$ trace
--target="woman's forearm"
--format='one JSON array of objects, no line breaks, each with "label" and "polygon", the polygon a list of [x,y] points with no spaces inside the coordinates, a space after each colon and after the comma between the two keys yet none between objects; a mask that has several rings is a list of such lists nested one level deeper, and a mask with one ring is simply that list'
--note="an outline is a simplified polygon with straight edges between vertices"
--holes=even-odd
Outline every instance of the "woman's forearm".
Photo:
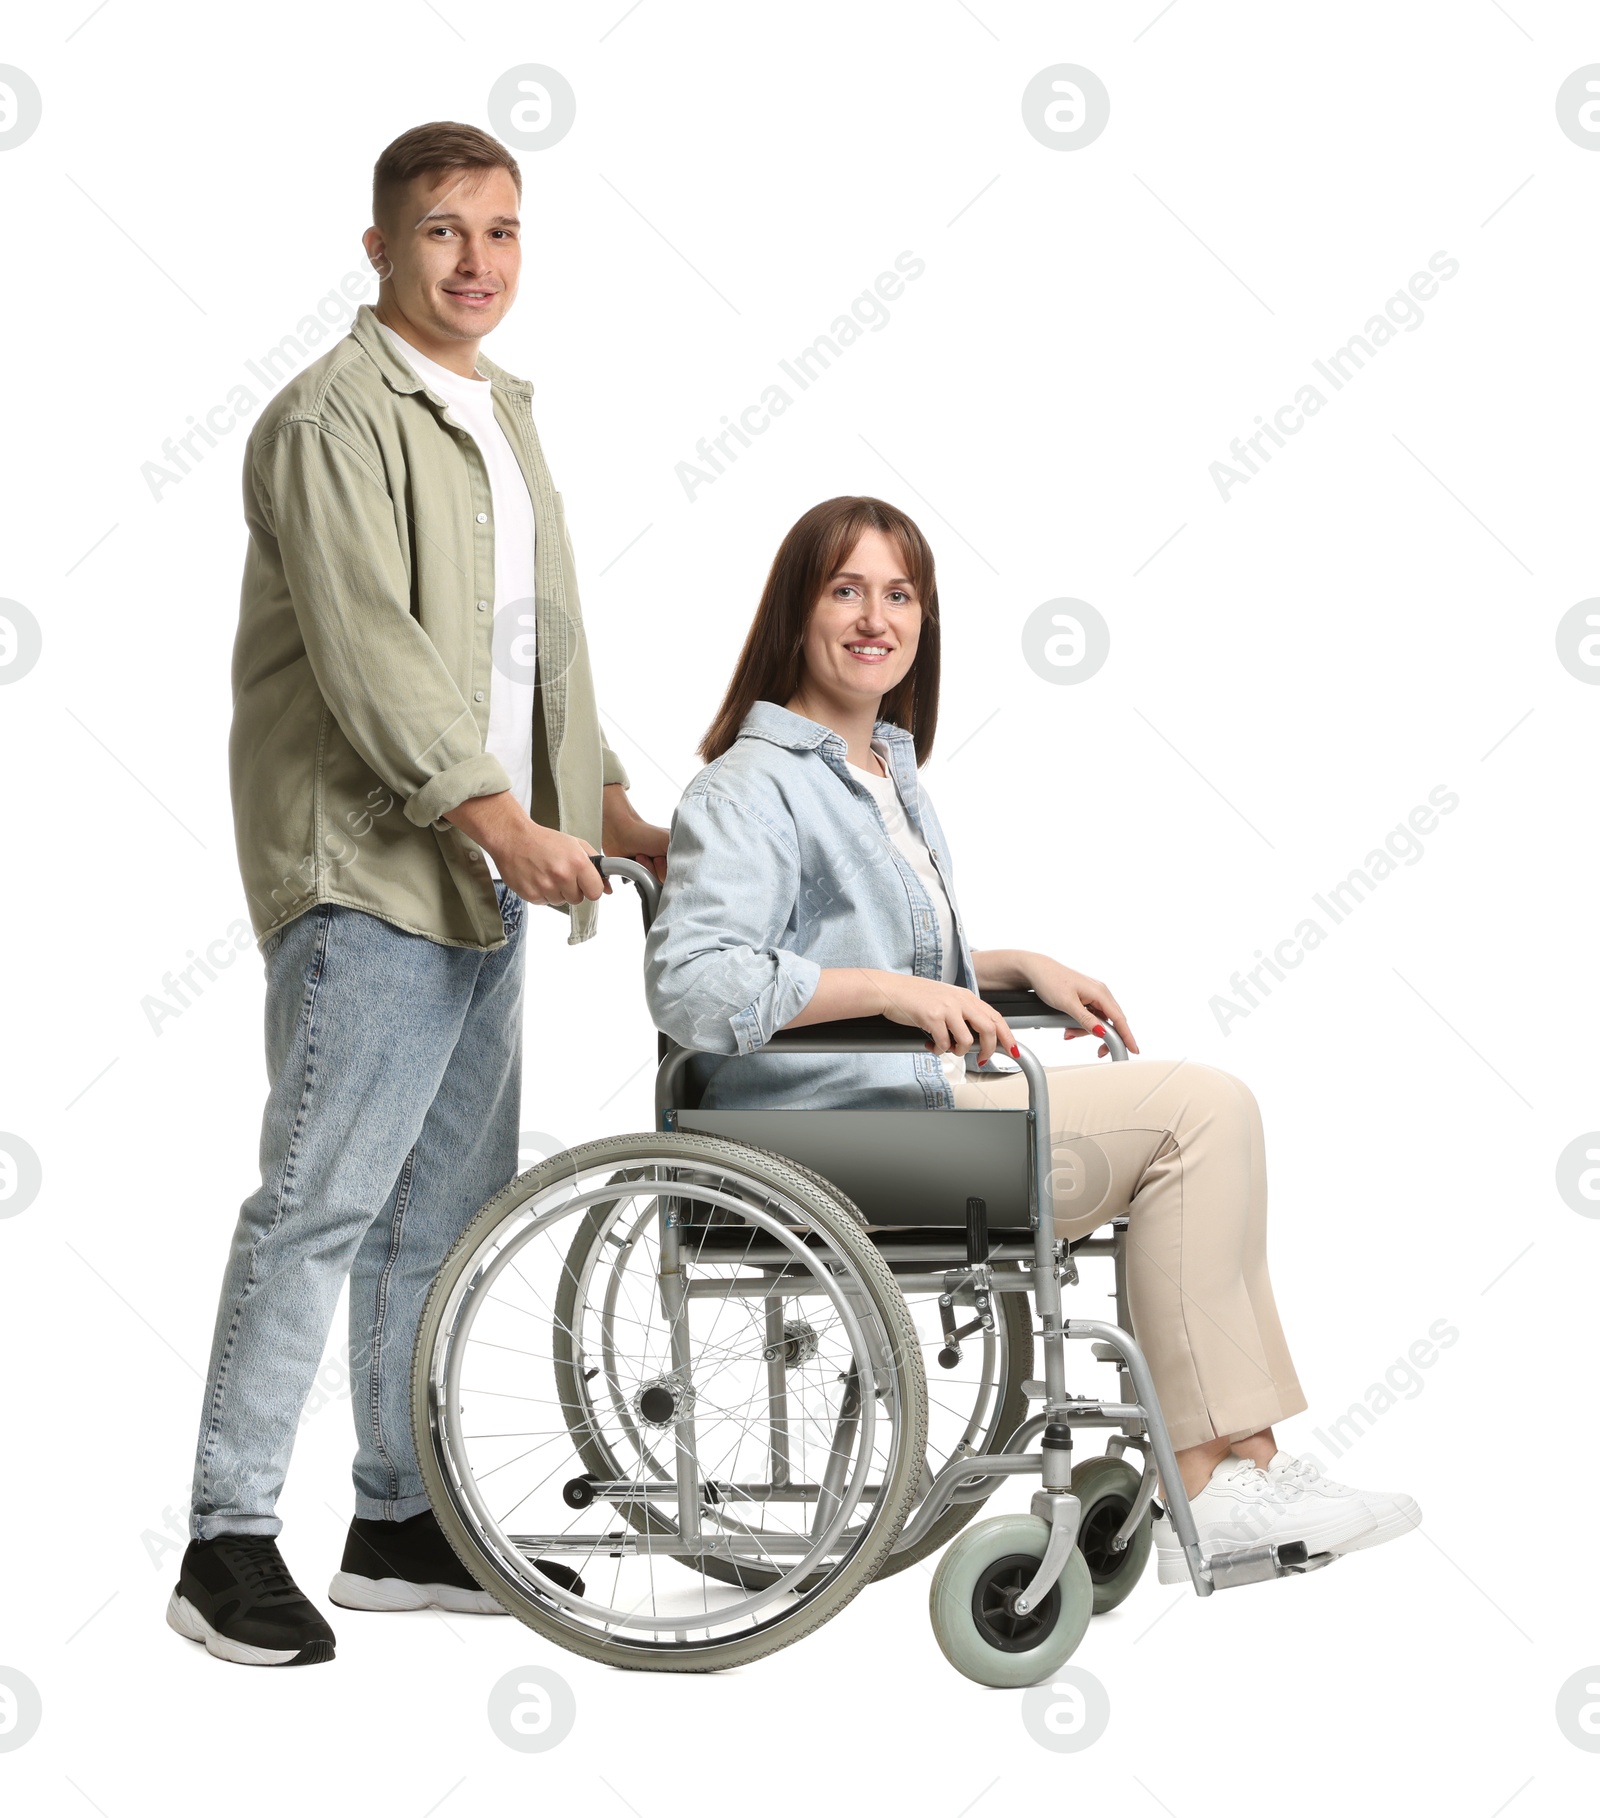
[{"label": "woman's forearm", "polygon": [[989,990],[1020,990],[1032,988],[1032,978],[1028,963],[1038,956],[1022,950],[985,950],[973,952],[972,956],[980,993]]},{"label": "woman's forearm", "polygon": [[[866,968],[824,968],[813,996],[802,1011],[783,1026],[792,1028],[851,1018],[883,1015],[897,975]],[[988,950],[972,954],[980,990],[1031,989],[1029,962],[1038,956],[1019,950]]]},{"label": "woman's forearm", "polygon": [[1005,1020],[967,988],[896,971],[861,968],[825,968],[820,971],[818,984],[807,1006],[784,1026],[790,1028],[857,1017],[881,1017],[925,1035],[925,1045],[939,1053],[977,1051],[979,1065],[986,1064],[998,1047],[1017,1055],[1015,1040]]},{"label": "woman's forearm", "polygon": [[883,972],[872,969],[853,968],[823,968],[815,991],[803,1010],[783,1026],[791,1028],[844,1019],[882,1015],[885,1011],[887,996]]}]

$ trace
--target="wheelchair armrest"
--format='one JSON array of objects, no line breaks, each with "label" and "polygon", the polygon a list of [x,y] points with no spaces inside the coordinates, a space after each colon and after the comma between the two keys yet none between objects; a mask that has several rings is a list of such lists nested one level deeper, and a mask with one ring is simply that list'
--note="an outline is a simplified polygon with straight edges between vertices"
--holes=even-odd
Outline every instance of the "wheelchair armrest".
[{"label": "wheelchair armrest", "polygon": [[923,1030],[894,1023],[885,1017],[841,1019],[777,1031],[757,1052],[764,1053],[779,1052],[802,1053],[864,1053],[919,1052],[926,1048],[929,1038]]},{"label": "wheelchair armrest", "polygon": [[1066,1027],[1077,1028],[1082,1027],[1074,1017],[1051,1006],[1031,990],[1010,990],[980,993],[984,1001],[1001,1014],[1013,1028]]},{"label": "wheelchair armrest", "polygon": [[[925,1032],[880,1018],[847,1019],[781,1030],[762,1046],[761,1052],[838,1053],[922,1052],[928,1042]],[[1077,1019],[1050,1006],[1033,991],[1002,991],[983,993],[983,1000],[999,1012],[1014,1029],[1081,1027]],[[1115,1059],[1125,1058],[1119,1038],[1108,1031],[1108,1043]]]}]

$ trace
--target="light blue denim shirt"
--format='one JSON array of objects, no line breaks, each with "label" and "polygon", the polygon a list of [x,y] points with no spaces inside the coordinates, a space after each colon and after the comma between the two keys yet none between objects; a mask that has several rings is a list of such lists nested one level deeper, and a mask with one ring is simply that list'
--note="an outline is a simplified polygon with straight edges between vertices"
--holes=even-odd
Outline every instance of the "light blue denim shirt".
[{"label": "light blue denim shirt", "polygon": [[[944,958],[937,914],[919,880],[894,846],[872,795],[852,777],[840,735],[772,703],[759,701],[748,713],[734,746],[692,780],[673,818],[666,885],[645,949],[646,994],[655,1022],[672,1039],[711,1057],[696,1063],[706,1107],[954,1107],[937,1055],[760,1055],[758,1050],[809,1003],[823,968],[863,967],[940,979]],[[977,989],[972,961],[955,897],[946,840],[918,776],[912,735],[881,721],[874,732],[887,749],[887,767],[911,825],[924,840],[949,897],[959,950],[955,983]]]}]

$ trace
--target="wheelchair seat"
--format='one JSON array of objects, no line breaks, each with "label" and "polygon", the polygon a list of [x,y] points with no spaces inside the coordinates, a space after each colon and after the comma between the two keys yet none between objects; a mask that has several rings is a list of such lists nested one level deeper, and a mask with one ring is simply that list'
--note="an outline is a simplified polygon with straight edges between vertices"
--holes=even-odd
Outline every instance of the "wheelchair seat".
[{"label": "wheelchair seat", "polygon": [[[971,1108],[956,1115],[938,1109],[700,1109],[692,1078],[685,1067],[665,1066],[658,1085],[658,1111],[665,1128],[716,1135],[774,1152],[833,1182],[857,1205],[871,1228],[956,1230],[966,1226],[968,1198],[984,1200],[990,1232],[1025,1238],[1032,1228],[1034,1135],[1028,1110]],[[901,1052],[921,1043],[921,1035],[877,1017],[778,1031],[766,1049],[805,1052]],[[1063,1025],[1072,1021],[1027,990],[986,993],[986,999],[1016,1028]],[[661,1036],[664,1063],[671,1044]]]},{"label": "wheelchair seat", "polygon": [[724,1137],[779,1154],[832,1182],[856,1204],[872,1227],[965,1228],[968,1198],[984,1199],[991,1232],[1027,1236],[1031,1222],[1029,1112],[1009,1109],[975,1109],[956,1114],[935,1109],[791,1110],[684,1110],[672,1113],[672,1127]]}]

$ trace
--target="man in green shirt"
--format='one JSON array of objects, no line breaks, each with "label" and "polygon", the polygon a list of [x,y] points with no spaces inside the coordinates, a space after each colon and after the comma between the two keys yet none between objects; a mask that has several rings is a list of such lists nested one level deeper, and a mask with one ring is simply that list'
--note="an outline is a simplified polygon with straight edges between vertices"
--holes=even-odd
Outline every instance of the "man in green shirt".
[{"label": "man in green shirt", "polygon": [[520,1098],[522,939],[527,905],[552,904],[571,916],[570,941],[589,939],[603,886],[591,859],[597,847],[664,868],[668,831],[642,821],[628,802],[625,771],[600,734],[569,538],[531,415],[531,388],[478,353],[515,298],[520,270],[520,172],[506,149],[473,127],[440,122],[405,133],[379,157],[366,250],[381,278],[377,308],[362,307],[350,334],[273,398],[249,439],[243,481],[249,540],[235,653],[230,767],[240,866],[267,972],[266,1034],[270,1087],[261,1140],[262,1185],[242,1205],[222,1289],[196,1455],[189,1543],[167,1621],[224,1660],[293,1665],[333,1658],[334,1634],[283,1564],[275,1506],[342,1285],[349,1278],[351,1367],[356,1420],[355,1517],[331,1597],[348,1608],[497,1610],[456,1560],[429,1511],[411,1438],[409,1373],[416,1326],[433,1275],[473,1212],[516,1172]]}]

